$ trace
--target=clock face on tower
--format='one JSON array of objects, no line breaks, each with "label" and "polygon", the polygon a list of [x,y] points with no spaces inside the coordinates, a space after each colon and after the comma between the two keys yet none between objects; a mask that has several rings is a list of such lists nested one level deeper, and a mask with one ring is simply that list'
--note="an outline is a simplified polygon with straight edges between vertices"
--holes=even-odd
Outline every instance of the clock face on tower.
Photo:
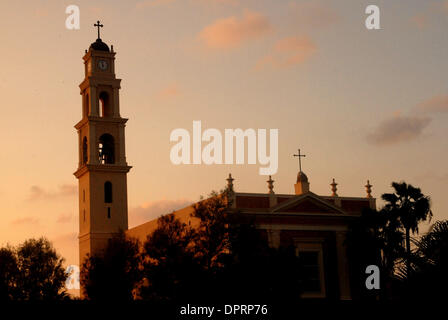
[{"label": "clock face on tower", "polygon": [[99,69],[104,71],[105,70],[108,68],[108,64],[106,60],[100,60],[99,59],[98,64]]}]

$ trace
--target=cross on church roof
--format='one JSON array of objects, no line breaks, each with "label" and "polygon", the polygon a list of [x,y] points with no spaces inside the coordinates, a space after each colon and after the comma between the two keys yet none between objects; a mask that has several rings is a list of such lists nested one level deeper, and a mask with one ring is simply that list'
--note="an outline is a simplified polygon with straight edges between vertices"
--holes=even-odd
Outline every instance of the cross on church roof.
[{"label": "cross on church roof", "polygon": [[98,39],[102,39],[100,37],[100,28],[104,26],[103,25],[102,23],[101,25],[99,19],[96,24],[93,25],[98,28]]},{"label": "cross on church roof", "polygon": [[297,157],[298,157],[299,163],[299,172],[302,172],[301,165],[301,157],[305,157],[307,155],[301,154],[300,149],[298,149],[298,154],[295,154],[292,156]]}]

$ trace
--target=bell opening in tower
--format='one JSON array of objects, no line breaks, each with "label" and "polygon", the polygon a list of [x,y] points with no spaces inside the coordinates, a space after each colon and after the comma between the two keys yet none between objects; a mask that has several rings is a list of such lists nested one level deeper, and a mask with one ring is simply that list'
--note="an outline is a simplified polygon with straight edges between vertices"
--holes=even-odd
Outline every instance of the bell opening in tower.
[{"label": "bell opening in tower", "polygon": [[114,164],[115,162],[114,139],[112,135],[108,134],[104,134],[100,137],[98,146],[99,154],[99,160],[100,164]]},{"label": "bell opening in tower", "polygon": [[112,112],[110,104],[109,94],[106,92],[104,91],[100,93],[99,98],[100,104],[101,104],[99,112],[100,112],[100,117],[104,117],[107,118],[112,116]]}]

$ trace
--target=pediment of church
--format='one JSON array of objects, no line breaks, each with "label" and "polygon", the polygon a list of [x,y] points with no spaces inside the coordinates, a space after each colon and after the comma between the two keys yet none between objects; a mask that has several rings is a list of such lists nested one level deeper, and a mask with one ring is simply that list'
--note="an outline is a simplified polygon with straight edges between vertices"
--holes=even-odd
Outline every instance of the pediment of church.
[{"label": "pediment of church", "polygon": [[332,204],[326,200],[321,198],[313,193],[310,192],[299,196],[294,197],[287,201],[283,202],[272,208],[272,212],[294,213],[325,214],[338,214],[336,215],[347,214],[342,209]]}]

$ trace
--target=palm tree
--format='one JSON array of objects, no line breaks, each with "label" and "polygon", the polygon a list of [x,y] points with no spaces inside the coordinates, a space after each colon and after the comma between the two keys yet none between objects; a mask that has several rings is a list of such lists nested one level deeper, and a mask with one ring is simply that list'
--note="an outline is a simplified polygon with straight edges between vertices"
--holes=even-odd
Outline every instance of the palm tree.
[{"label": "palm tree", "polygon": [[417,244],[419,253],[426,258],[427,262],[433,265],[438,265],[445,268],[447,267],[448,259],[448,220],[444,220],[442,221],[438,221],[431,226],[427,234],[423,236]]},{"label": "palm tree", "polygon": [[392,193],[387,193],[382,195],[382,199],[386,202],[384,209],[393,218],[398,222],[401,228],[405,230],[406,260],[408,276],[410,271],[411,241],[410,233],[418,233],[418,224],[423,221],[430,220],[432,216],[432,212],[430,208],[430,198],[422,194],[421,189],[413,186],[404,182],[398,183],[393,181],[392,186],[396,192]]},{"label": "palm tree", "polygon": [[448,268],[448,219],[442,221],[438,221],[430,227],[429,231],[423,236],[419,240],[415,241],[416,249],[412,256],[412,272],[409,277],[406,265],[399,268],[397,274],[397,278],[401,280],[404,285],[402,288],[402,293],[403,297],[410,297],[414,299],[417,297],[427,299],[438,298],[445,295],[444,293],[448,285],[448,276],[446,272]]}]

